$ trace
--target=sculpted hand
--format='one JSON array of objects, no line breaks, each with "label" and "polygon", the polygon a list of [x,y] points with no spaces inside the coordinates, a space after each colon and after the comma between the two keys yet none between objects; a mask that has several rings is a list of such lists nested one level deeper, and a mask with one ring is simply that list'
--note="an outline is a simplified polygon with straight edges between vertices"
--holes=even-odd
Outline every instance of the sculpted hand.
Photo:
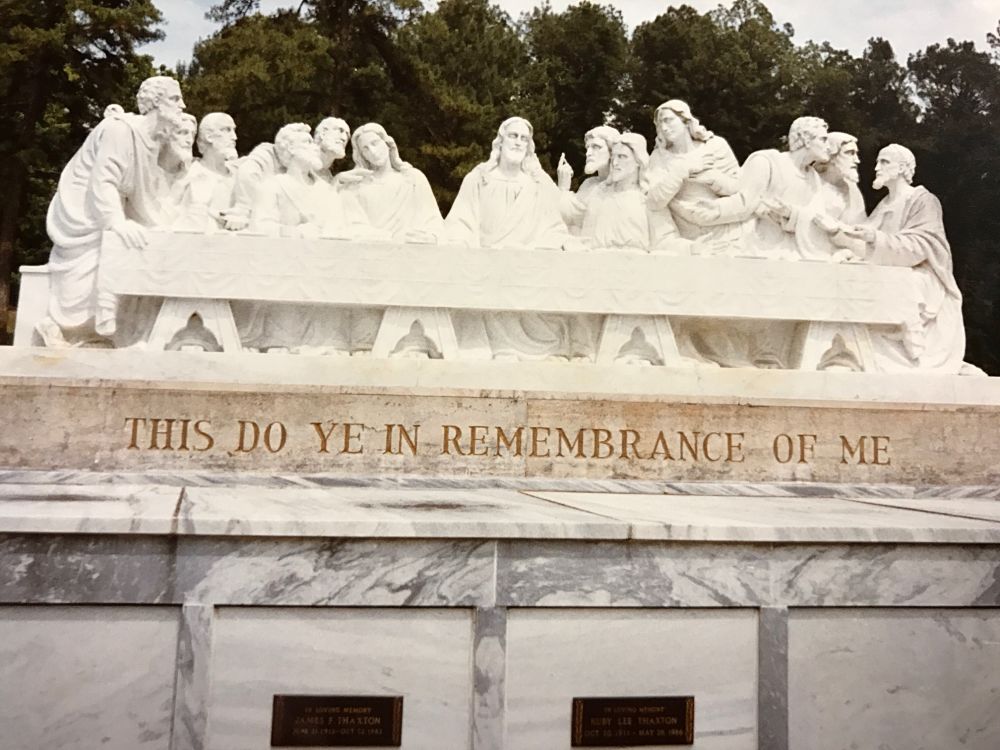
[{"label": "sculpted hand", "polygon": [[852,227],[847,227],[843,229],[844,234],[855,239],[862,240],[867,244],[874,244],[876,237],[876,233],[873,228],[857,225]]},{"label": "sculpted hand", "polygon": [[417,229],[406,231],[403,236],[403,241],[408,243],[427,244],[432,244],[436,243],[438,238],[435,234],[422,230]]},{"label": "sculpted hand", "polygon": [[791,208],[785,203],[779,199],[775,198],[762,200],[761,207],[770,217],[779,223],[783,223],[789,219],[791,215]]},{"label": "sculpted hand", "polygon": [[225,229],[231,231],[240,231],[246,229],[249,224],[249,217],[242,214],[226,211],[222,213]]},{"label": "sculpted hand", "polygon": [[570,191],[572,178],[574,173],[572,168],[567,161],[564,153],[562,153],[557,166],[557,183],[560,190],[565,191]]},{"label": "sculpted hand", "polygon": [[691,180],[698,183],[703,184],[710,188],[717,195],[724,196],[733,194],[738,187],[736,181],[718,169],[710,168],[692,175]]},{"label": "sculpted hand", "polygon": [[709,201],[699,201],[695,202],[681,201],[677,201],[674,205],[693,223],[704,226],[711,225],[718,221],[721,215],[721,209],[716,205]]},{"label": "sculpted hand", "polygon": [[356,185],[369,178],[373,175],[373,171],[359,167],[357,167],[348,171],[340,173],[336,176],[336,183],[338,187],[345,186]]},{"label": "sculpted hand", "polygon": [[127,219],[123,219],[111,225],[110,229],[116,233],[121,239],[127,248],[132,249],[144,249],[148,244],[148,237],[144,228],[134,221]]},{"label": "sculpted hand", "polygon": [[820,228],[828,234],[833,235],[842,229],[843,225],[839,222],[823,214],[818,214],[813,217],[813,222]]}]

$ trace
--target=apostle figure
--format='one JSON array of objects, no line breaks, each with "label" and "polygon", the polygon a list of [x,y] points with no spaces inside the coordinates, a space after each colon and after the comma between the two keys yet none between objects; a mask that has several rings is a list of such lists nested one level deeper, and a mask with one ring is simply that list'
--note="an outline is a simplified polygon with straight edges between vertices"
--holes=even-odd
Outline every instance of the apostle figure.
[{"label": "apostle figure", "polygon": [[138,114],[113,112],[96,126],[62,172],[56,193],[48,209],[47,230],[53,245],[49,260],[50,296],[48,315],[36,328],[46,346],[63,346],[84,342],[97,336],[111,336],[116,330],[117,299],[100,295],[96,283],[103,230],[116,232],[128,248],[143,248],[148,243],[144,228],[164,223],[157,186],[161,175],[157,162],[161,147],[183,111],[184,103],[178,83],[170,77],[156,76],[143,81],[137,95]]},{"label": "apostle figure", "polygon": [[[264,181],[280,173],[283,168],[277,157],[274,144],[265,142],[258,145],[245,157],[241,158],[236,167],[232,209],[227,214],[225,225],[228,230],[243,230],[250,224],[250,214],[254,206],[259,188]],[[349,139],[350,131],[346,122],[340,118],[327,117],[318,124],[313,138],[319,150],[318,168],[314,172],[316,177],[329,184],[333,184],[335,179],[330,170],[334,162],[346,155],[346,143]]]},{"label": "apostle figure", "polygon": [[965,341],[961,294],[954,279],[951,253],[943,223],[942,209],[939,200],[924,187],[912,185],[916,164],[914,154],[902,145],[892,144],[880,150],[877,160],[873,188],[888,188],[888,195],[880,202],[864,225],[852,232],[866,241],[868,260],[874,264],[912,267],[920,282],[920,306],[900,330],[872,336],[878,368],[887,371],[898,371],[916,368],[956,374],[963,368]]},{"label": "apostle figure", "polygon": [[346,121],[337,117],[329,117],[324,119],[316,126],[313,137],[320,150],[321,162],[321,167],[316,175],[331,183],[335,180],[331,170],[335,161],[345,158],[346,154],[346,145],[350,138],[350,129]]},{"label": "apostle figure", "polygon": [[823,202],[825,214],[839,221],[851,224],[856,224],[864,221],[866,217],[864,200],[858,185],[860,179],[858,168],[860,162],[857,137],[841,132],[830,132],[828,136],[828,144],[831,154],[829,162],[817,164],[816,168],[823,180],[822,190],[824,194]]},{"label": "apostle figure", "polygon": [[[329,234],[328,227],[340,232],[353,226],[345,217],[342,198],[333,185],[316,174],[323,169],[321,146],[313,139],[308,124],[294,123],[282,127],[275,136],[274,149],[281,171],[261,182],[257,190],[250,218],[250,230],[270,235],[295,238],[314,238]],[[375,332],[367,315],[361,317],[365,329],[362,334],[354,335],[352,314],[350,310],[310,305],[241,303],[234,305],[234,314],[244,346],[248,348],[296,353],[350,355],[352,350],[370,348]]]},{"label": "apostle figure", "polygon": [[173,128],[169,132],[166,143],[162,145],[158,159],[158,163],[163,173],[165,194],[163,198],[164,202],[173,206],[176,202],[175,188],[182,181],[194,159],[193,152],[194,143],[197,130],[197,119],[192,115],[186,112],[181,114]]},{"label": "apostle figure", "polygon": [[356,168],[337,176],[344,192],[354,195],[372,225],[398,241],[435,242],[442,232],[443,220],[429,183],[423,173],[401,159],[397,145],[380,124],[368,123],[357,128],[351,137],[353,158]]},{"label": "apostle figure", "polygon": [[704,222],[698,215],[687,210],[688,203],[712,200],[735,193],[739,187],[740,166],[728,143],[701,125],[685,102],[674,99],[662,104],[653,112],[657,135],[655,147],[649,161],[649,199],[654,248],[669,251],[680,246],[670,240],[677,237],[697,242],[691,251],[711,254],[737,250],[742,234],[739,222]]},{"label": "apostle figure", "polygon": [[650,228],[646,200],[646,172],[649,161],[645,137],[634,133],[623,133],[612,148],[610,171],[606,180],[593,189],[583,217],[581,239],[593,248],[622,249],[644,252],[649,252],[651,240]]},{"label": "apostle figure", "polygon": [[[323,168],[320,147],[313,139],[309,125],[301,122],[282,126],[275,137],[274,152],[282,171],[262,181],[256,192],[251,214],[251,229],[256,232],[287,237],[319,237],[324,225],[339,209],[332,186],[316,175]],[[335,215],[332,220],[343,224],[343,218]]]},{"label": "apostle figure", "polygon": [[535,153],[532,125],[524,118],[512,117],[503,122],[493,143],[489,160],[476,166],[463,180],[455,201],[445,223],[445,234],[450,241],[476,247],[561,248],[570,236],[557,208],[558,190],[549,176],[542,170]]},{"label": "apostle figure", "polygon": [[793,122],[789,130],[787,153],[771,149],[751,153],[741,170],[739,190],[733,195],[713,201],[699,201],[685,206],[701,223],[717,225],[735,222],[749,222],[745,234],[748,254],[758,257],[792,260],[805,259],[829,260],[829,248],[824,232],[812,221],[823,209],[822,180],[814,167],[830,160],[827,123],[818,117],[800,117]]},{"label": "apostle figure", "polygon": [[[488,161],[477,166],[465,177],[445,224],[447,241],[483,248],[560,248],[571,239],[558,210],[558,187],[541,169],[534,154],[533,130],[529,122],[521,117],[512,117],[501,123]],[[483,328],[494,358],[505,360],[534,359],[568,359],[573,356],[586,356],[585,352],[573,352],[569,318],[557,315],[497,312],[484,315],[458,315],[456,319],[460,347],[469,341],[480,342],[479,330]]]},{"label": "apostle figure", "polygon": [[560,209],[563,219],[572,234],[579,234],[587,204],[595,189],[608,178],[611,165],[611,149],[620,136],[619,131],[609,126],[598,126],[588,131],[584,137],[586,156],[584,171],[589,176],[580,185],[575,194],[570,192],[573,173],[572,168],[562,154],[557,169],[558,187],[563,194],[560,198]]},{"label": "apostle figure", "polygon": [[[821,209],[813,218],[814,223],[825,232],[828,245],[824,252],[830,261],[860,260],[865,254],[864,242],[855,237],[853,242],[847,242],[843,233],[837,245],[833,243],[833,236],[865,220],[866,214],[863,197],[858,186],[859,179],[858,166],[860,162],[856,137],[846,133],[832,132],[827,137],[832,157],[829,161],[816,167],[823,181],[821,187]],[[817,248],[821,244],[824,237],[816,236]]]},{"label": "apostle figure", "polygon": [[175,193],[178,213],[172,224],[172,228],[190,231],[213,232],[222,229],[233,199],[234,171],[238,155],[236,149],[237,136],[235,122],[226,112],[212,112],[202,118],[197,135],[197,145],[201,157],[192,163]]}]

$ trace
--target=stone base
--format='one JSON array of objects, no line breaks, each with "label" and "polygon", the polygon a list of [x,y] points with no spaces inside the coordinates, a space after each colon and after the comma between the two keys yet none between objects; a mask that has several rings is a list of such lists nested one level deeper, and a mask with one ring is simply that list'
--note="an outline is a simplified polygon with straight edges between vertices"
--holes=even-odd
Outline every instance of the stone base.
[{"label": "stone base", "polygon": [[0,434],[0,468],[120,471],[168,470],[279,473],[333,473],[349,476],[411,475],[465,477],[632,479],[676,481],[812,481],[858,483],[991,484],[1000,480],[1000,379],[705,368],[628,367],[565,363],[450,362],[426,359],[384,360],[268,354],[227,355],[198,352],[61,351],[0,348],[0,385],[4,398],[5,428]]},{"label": "stone base", "polygon": [[369,484],[329,476],[246,477],[0,472],[0,711],[5,750],[58,750],[78,747],[243,750],[268,749],[273,694],[403,695],[403,747],[412,750],[569,750],[571,700],[583,696],[694,695],[696,749],[723,750],[907,747],[993,749],[999,745],[1000,648],[1000,492],[995,489],[784,485],[674,485],[634,482],[548,480],[549,490],[510,489],[508,480],[383,480]]}]

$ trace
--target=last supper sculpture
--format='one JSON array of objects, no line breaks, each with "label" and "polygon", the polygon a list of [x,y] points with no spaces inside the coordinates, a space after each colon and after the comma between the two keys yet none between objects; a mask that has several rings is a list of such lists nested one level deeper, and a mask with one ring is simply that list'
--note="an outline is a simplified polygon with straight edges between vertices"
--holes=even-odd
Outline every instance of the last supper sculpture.
[{"label": "last supper sculpture", "polygon": [[[465,176],[454,204],[443,218],[425,175],[404,160],[393,137],[376,122],[351,130],[334,116],[315,126],[292,122],[241,159],[236,152],[237,123],[225,112],[206,113],[196,124],[174,79],[158,75],[143,82],[136,97],[137,115],[113,104],[62,173],[46,222],[52,248],[48,265],[25,272],[15,344],[60,348],[86,346],[354,356],[563,361],[598,364],[976,373],[963,361],[965,341],[961,307],[939,203],[926,188],[913,185],[916,159],[903,145],[889,144],[878,155],[875,186],[889,193],[868,217],[858,187],[858,140],[813,116],[791,122],[786,151],[756,151],[740,166],[724,137],[710,132],[680,99],[653,108],[656,142],[597,123],[584,136],[587,178],[573,192],[573,167],[561,158],[554,181],[535,157],[532,124],[520,116],[504,120],[484,161]],[[337,171],[351,144],[354,167]]]}]

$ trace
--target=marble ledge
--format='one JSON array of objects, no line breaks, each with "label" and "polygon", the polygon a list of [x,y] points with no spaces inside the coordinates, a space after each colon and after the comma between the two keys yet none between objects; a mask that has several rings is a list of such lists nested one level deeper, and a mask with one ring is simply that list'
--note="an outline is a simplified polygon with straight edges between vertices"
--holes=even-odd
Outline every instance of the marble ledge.
[{"label": "marble ledge", "polygon": [[[821,498],[648,495],[615,495],[606,493],[534,492],[533,496],[628,523],[634,540],[773,543],[921,543],[1000,544],[1000,514],[995,518],[963,516],[949,510],[963,501],[926,501],[923,507],[904,508],[905,501],[874,501],[828,497]],[[999,511],[1000,504],[992,500],[982,500],[988,509],[992,502]]]},{"label": "marble ledge", "polygon": [[197,352],[139,352],[128,350],[57,350],[23,347],[0,347],[0,385],[39,383],[91,387],[115,386],[167,389],[283,392],[322,389],[326,392],[376,393],[401,392],[414,396],[469,395],[500,397],[568,398],[668,400],[674,402],[737,404],[829,405],[844,408],[861,408],[873,404],[890,404],[898,408],[919,409],[973,406],[1000,407],[1000,379],[932,375],[843,373],[704,368],[667,369],[542,362],[504,362],[347,359],[299,355],[221,354]]},{"label": "marble ledge", "polygon": [[701,496],[837,498],[858,499],[881,498],[967,498],[1000,500],[1000,485],[944,485],[805,482],[701,481],[681,481],[626,479],[478,476],[445,476],[404,474],[382,475],[319,473],[270,473],[204,470],[99,471],[68,469],[0,469],[0,485],[46,485],[99,487],[160,485],[179,488],[210,487],[284,489],[291,488],[352,488],[448,490],[493,490],[571,492],[660,494]]},{"label": "marble ledge", "polygon": [[641,493],[523,491],[484,488],[472,489],[346,487],[306,488],[123,486],[87,486],[0,484],[0,533],[122,535],[135,534],[194,537],[393,539],[513,539],[531,540],[724,542],[729,543],[862,543],[1000,544],[1000,501],[992,499],[938,499],[810,497]]}]

